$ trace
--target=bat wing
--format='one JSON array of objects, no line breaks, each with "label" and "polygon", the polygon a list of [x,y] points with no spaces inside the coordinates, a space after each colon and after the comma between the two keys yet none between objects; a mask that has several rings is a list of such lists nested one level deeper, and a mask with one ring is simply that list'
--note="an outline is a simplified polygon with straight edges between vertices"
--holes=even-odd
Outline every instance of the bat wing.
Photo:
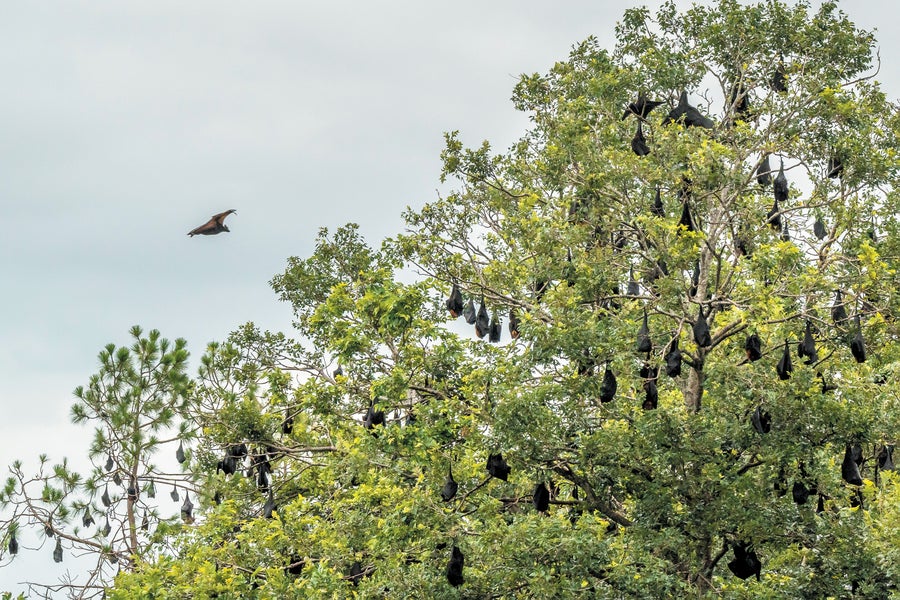
[{"label": "bat wing", "polygon": [[194,229],[188,233],[189,236],[200,235],[207,234],[207,233],[216,229],[216,223],[215,219],[211,219],[211,220],[204,224]]},{"label": "bat wing", "polygon": [[234,209],[230,209],[228,210],[217,214],[212,217],[210,222],[216,222],[221,224],[227,216],[237,211]]}]

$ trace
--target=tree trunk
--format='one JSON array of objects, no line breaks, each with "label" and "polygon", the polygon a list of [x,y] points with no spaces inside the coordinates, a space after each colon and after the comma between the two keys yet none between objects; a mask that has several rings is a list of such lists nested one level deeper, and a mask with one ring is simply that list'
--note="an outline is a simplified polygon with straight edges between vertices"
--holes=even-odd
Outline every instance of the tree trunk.
[{"label": "tree trunk", "polygon": [[690,369],[687,382],[683,391],[685,406],[688,411],[695,413],[699,411],[701,407],[701,400],[703,392],[703,381],[702,364]]}]

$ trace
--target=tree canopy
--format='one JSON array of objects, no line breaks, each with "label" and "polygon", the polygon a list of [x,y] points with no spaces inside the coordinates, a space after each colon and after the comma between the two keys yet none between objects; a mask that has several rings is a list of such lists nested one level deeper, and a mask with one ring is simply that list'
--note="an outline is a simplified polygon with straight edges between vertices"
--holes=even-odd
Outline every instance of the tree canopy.
[{"label": "tree canopy", "polygon": [[[196,442],[186,462],[199,518],[177,530],[164,530],[168,551],[129,551],[108,598],[220,597],[563,598],[719,597],[748,598],[898,597],[898,494],[891,455],[900,429],[900,332],[898,328],[898,110],[878,88],[875,38],[858,28],[833,4],[719,1],[680,12],[670,1],[656,11],[628,9],[616,28],[617,45],[609,51],[589,37],[547,73],[522,76],[512,98],[533,124],[509,151],[465,147],[455,132],[446,134],[443,177],[457,181],[456,191],[405,214],[407,230],[372,248],[352,225],[320,233],[313,256],[292,259],[271,286],[295,310],[295,329],[290,335],[258,331],[251,323],[206,349],[198,376],[171,389],[187,424],[179,439]],[[141,463],[128,445],[123,451],[133,475]],[[134,421],[114,412],[112,432]]]}]

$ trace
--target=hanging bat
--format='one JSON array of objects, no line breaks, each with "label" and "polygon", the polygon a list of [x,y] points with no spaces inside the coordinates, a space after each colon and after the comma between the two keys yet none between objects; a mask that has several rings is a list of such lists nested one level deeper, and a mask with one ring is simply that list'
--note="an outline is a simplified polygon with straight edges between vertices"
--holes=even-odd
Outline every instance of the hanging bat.
[{"label": "hanging bat", "polygon": [[487,461],[487,471],[491,476],[506,482],[511,469],[506,462],[501,454],[490,454]]},{"label": "hanging bat", "polygon": [[550,493],[545,483],[541,482],[536,485],[533,495],[533,505],[538,512],[545,513],[548,511],[550,499]]},{"label": "hanging bat", "polygon": [[668,352],[665,357],[666,369],[666,374],[670,377],[674,378],[680,376],[682,368],[682,357],[679,346],[678,338],[676,337],[671,344]]},{"label": "hanging bat", "polygon": [[788,380],[791,376],[792,366],[789,347],[789,343],[786,339],[783,354],[776,367],[777,374],[780,380]]},{"label": "hanging bat", "polygon": [[747,353],[747,360],[753,362],[762,358],[762,340],[760,340],[758,335],[751,333],[747,338],[747,339],[744,343],[744,349]]},{"label": "hanging bat", "polygon": [[452,548],[451,558],[447,566],[446,575],[448,581],[452,586],[457,587],[461,586],[464,582],[463,574],[462,573],[464,565],[464,555],[455,544]]},{"label": "hanging bat", "polygon": [[639,121],[635,135],[631,142],[631,147],[633,151],[637,156],[642,157],[648,155],[650,152],[649,148],[646,143],[646,139],[643,133],[641,124]]},{"label": "hanging bat", "polygon": [[607,364],[600,390],[600,399],[601,403],[606,403],[612,401],[617,390],[617,380],[614,374],[609,367],[608,362]]},{"label": "hanging bat", "polygon": [[663,125],[673,122],[677,122],[682,121],[685,127],[699,127],[708,129],[712,129],[714,125],[713,121],[703,115],[694,107],[689,104],[686,90],[682,91],[678,105],[667,115],[663,121]]},{"label": "hanging bat", "polygon": [[636,346],[637,352],[646,353],[650,353],[652,350],[652,344],[648,324],[648,318],[646,310],[643,313],[643,317],[642,324],[637,335],[637,342]]},{"label": "hanging bat", "polygon": [[445,304],[450,314],[454,319],[461,315],[464,308],[463,299],[460,291],[458,285],[454,283],[450,295]]},{"label": "hanging bat", "polygon": [[771,429],[771,416],[767,411],[763,410],[761,406],[758,406],[755,410],[751,417],[751,423],[754,429],[760,434],[767,434]]},{"label": "hanging bat", "polygon": [[749,544],[742,542],[738,542],[733,546],[734,554],[734,559],[727,564],[728,567],[735,576],[741,579],[746,579],[755,575],[758,581],[760,579],[761,563],[755,551],[751,548]]},{"label": "hanging bat", "polygon": [[776,200],[782,202],[787,202],[789,195],[789,185],[786,177],[784,173],[783,162],[783,158],[780,164],[780,168],[778,174],[775,178],[773,185],[774,195]]},{"label": "hanging bat", "polygon": [[692,328],[695,342],[700,347],[709,347],[712,343],[709,326],[701,306],[698,317]]},{"label": "hanging bat", "polygon": [[189,525],[194,522],[194,518],[192,513],[194,506],[190,499],[188,494],[185,494],[185,499],[180,511],[182,520],[184,523]]},{"label": "hanging bat", "polygon": [[818,361],[818,356],[812,331],[812,325],[810,320],[807,320],[804,338],[798,347],[798,356],[802,358],[807,357],[806,364],[812,364]]},{"label": "hanging bat", "polygon": [[663,101],[658,101],[648,100],[642,92],[638,97],[637,101],[630,103],[626,108],[621,119],[622,121],[632,114],[644,120],[653,109],[663,104]]},{"label": "hanging bat", "polygon": [[845,453],[841,468],[842,478],[847,483],[852,485],[861,486],[863,482],[859,470],[859,466],[855,460],[853,447],[848,444],[845,449]]},{"label": "hanging bat", "polygon": [[441,491],[441,497],[444,502],[448,502],[454,498],[458,490],[458,484],[454,479],[452,473],[452,467],[449,468],[447,477]]}]

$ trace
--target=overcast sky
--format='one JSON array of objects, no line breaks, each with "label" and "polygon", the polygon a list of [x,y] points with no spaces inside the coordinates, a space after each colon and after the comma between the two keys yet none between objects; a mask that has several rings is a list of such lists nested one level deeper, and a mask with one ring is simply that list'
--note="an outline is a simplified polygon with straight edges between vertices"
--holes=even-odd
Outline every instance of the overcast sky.
[{"label": "overcast sky", "polygon": [[[519,73],[544,72],[577,42],[592,34],[611,48],[615,24],[625,7],[658,2],[464,0],[450,3],[281,1],[230,3],[206,1],[90,2],[0,2],[0,255],[0,400],[4,408],[0,465],[46,451],[55,459],[82,452],[65,441],[85,439],[67,420],[72,390],[96,371],[96,355],[106,342],[127,343],[130,325],[159,329],[166,338],[185,337],[194,356],[248,320],[268,329],[289,331],[290,307],[279,303],[267,284],[291,256],[309,256],[317,229],[356,221],[373,244],[401,228],[401,210],[436,198],[444,131],[458,129],[469,146],[488,138],[499,150],[508,147],[527,125],[526,116],[516,113],[508,100]],[[900,97],[898,8],[886,0],[867,0],[842,6],[860,27],[877,28],[883,64],[879,77],[890,98]],[[227,220],[232,233],[188,239],[186,232],[230,207],[238,211]],[[0,589],[22,577],[25,556],[11,568],[0,569]]]}]

